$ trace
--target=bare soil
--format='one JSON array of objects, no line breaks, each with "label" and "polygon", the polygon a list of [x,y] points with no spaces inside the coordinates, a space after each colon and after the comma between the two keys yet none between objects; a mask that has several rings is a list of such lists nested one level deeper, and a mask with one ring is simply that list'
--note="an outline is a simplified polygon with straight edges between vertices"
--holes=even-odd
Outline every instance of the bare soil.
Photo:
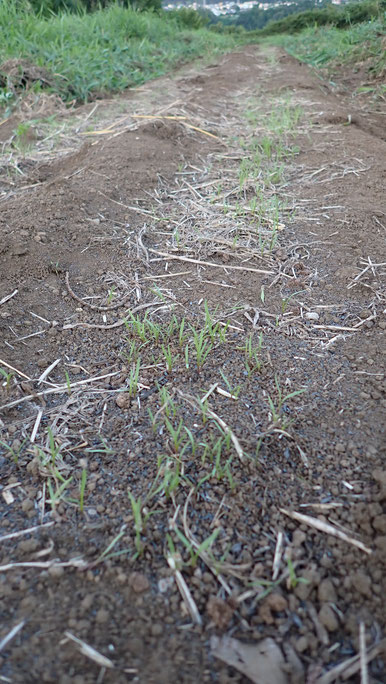
[{"label": "bare soil", "polygon": [[[54,147],[44,124],[32,122],[29,139],[22,141],[9,121],[0,133],[9,153],[2,155],[0,232],[1,423],[0,681],[20,683],[222,682],[305,683],[358,682],[367,668],[369,682],[386,682],[385,622],[386,484],[384,425],[385,395],[385,170],[384,109],[350,94],[347,71],[342,89],[334,90],[305,66],[279,51],[247,47],[208,65],[195,65],[117,98],[59,114]],[[265,135],[265,121],[284,103],[303,111],[292,140],[298,149],[287,161],[279,182],[268,184],[258,170],[242,185],[239,166],[250,153],[249,143]],[[207,359],[200,365],[191,328],[205,331],[205,304],[218,324]],[[161,338],[134,328],[129,312],[162,328]],[[280,198],[278,231],[272,231],[274,198]],[[245,350],[246,339],[258,350],[258,366]],[[135,515],[127,490],[141,507],[141,521]],[[186,327],[166,332],[173,316]],[[138,389],[132,390],[139,358]],[[268,662],[261,651],[271,647]]]}]

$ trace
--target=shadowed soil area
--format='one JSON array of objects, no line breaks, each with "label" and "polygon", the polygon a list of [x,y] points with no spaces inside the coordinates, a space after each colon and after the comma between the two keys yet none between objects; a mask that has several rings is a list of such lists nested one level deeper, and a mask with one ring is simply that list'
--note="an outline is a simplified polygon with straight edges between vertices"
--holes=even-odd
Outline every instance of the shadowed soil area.
[{"label": "shadowed soil area", "polygon": [[360,668],[367,667],[370,683],[386,682],[385,583],[386,538],[385,395],[385,141],[381,106],[348,95],[348,72],[343,89],[335,89],[281,50],[248,46],[211,64],[197,64],[118,97],[57,115],[56,133],[34,119],[26,132],[6,122],[0,138],[9,151],[0,158],[0,366],[3,370],[0,389],[0,675],[3,682],[114,683],[258,682],[262,684],[320,684],[361,681]]}]

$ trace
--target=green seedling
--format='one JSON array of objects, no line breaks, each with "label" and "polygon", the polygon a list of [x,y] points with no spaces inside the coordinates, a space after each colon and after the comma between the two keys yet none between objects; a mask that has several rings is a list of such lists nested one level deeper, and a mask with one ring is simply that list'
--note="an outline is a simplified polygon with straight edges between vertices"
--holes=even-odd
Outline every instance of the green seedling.
[{"label": "green seedling", "polygon": [[[47,486],[49,494],[49,498],[47,500],[53,510],[55,510],[57,505],[62,501],[66,501],[64,494],[69,486],[73,478],[72,476],[66,480],[62,476],[56,468],[52,470],[53,477],[48,479]],[[55,489],[52,484],[52,480],[55,484]],[[57,482],[60,478],[61,483]]]},{"label": "green seedling", "polygon": [[208,474],[204,476],[195,484],[194,489],[196,493],[199,492],[199,489],[203,484],[211,479],[211,475],[209,472]]},{"label": "green seedling", "polygon": [[183,318],[180,323],[179,325],[178,332],[178,341],[180,348],[182,348],[185,342],[186,337],[184,334],[185,323],[185,319]]},{"label": "green seedling", "polygon": [[145,324],[146,336],[148,340],[152,339],[156,342],[158,342],[162,334],[162,327],[158,324],[157,324],[150,320],[145,317],[144,326]]},{"label": "green seedling", "polygon": [[180,245],[181,240],[180,235],[178,229],[179,228],[176,228],[173,233],[173,240],[176,246],[179,247]]},{"label": "green seedling", "polygon": [[156,478],[149,494],[149,498],[153,498],[159,495],[164,496],[168,500],[172,495],[179,487],[181,482],[181,467],[180,463],[177,459],[165,456],[158,457],[158,470]]},{"label": "green seedling", "polygon": [[73,478],[73,475],[67,479],[60,472],[59,468],[63,463],[60,454],[60,445],[56,444],[51,428],[47,428],[49,448],[49,455],[45,454],[41,449],[37,449],[36,455],[44,469],[47,471],[48,479],[47,486],[49,494],[48,502],[54,510],[61,501],[67,501],[65,494]]},{"label": "green seedling", "polygon": [[31,130],[31,123],[21,122],[14,131],[15,138],[14,143],[16,148],[22,153],[27,152],[32,146],[32,140],[29,134]]},{"label": "green seedling", "polygon": [[130,374],[128,380],[128,389],[129,397],[132,398],[136,396],[138,389],[138,382],[141,363],[141,359],[138,357],[136,364],[131,369]]},{"label": "green seedling", "polygon": [[60,445],[56,444],[51,427],[48,427],[47,430],[49,445],[50,454],[51,458],[51,463],[54,468],[56,467],[56,460],[60,453]]},{"label": "green seedling", "polygon": [[67,391],[70,397],[71,395],[71,384],[68,372],[66,370],[64,371],[65,375],[66,383],[67,387]]},{"label": "green seedling", "polygon": [[261,579],[257,579],[251,583],[251,587],[256,588],[265,587],[264,591],[259,592],[255,599],[256,603],[260,601],[267,597],[280,583],[280,581],[272,581]]},{"label": "green seedling", "polygon": [[209,408],[208,399],[205,399],[205,401],[202,401],[200,397],[196,397],[197,402],[201,411],[203,425],[206,425],[208,418],[208,410]]},{"label": "green seedling", "polygon": [[115,296],[116,286],[112,286],[110,290],[109,291],[107,298],[107,305],[111,305],[110,304]]},{"label": "green seedling", "polygon": [[11,382],[14,377],[14,373],[10,371],[6,371],[6,370],[0,367],[0,374],[4,379],[4,381],[3,385],[8,393],[8,390],[9,392]]},{"label": "green seedling", "polygon": [[169,340],[171,340],[179,329],[179,325],[180,325],[175,315],[173,315],[166,329],[166,332],[164,336],[164,339]]},{"label": "green seedling", "polygon": [[173,367],[173,353],[171,349],[170,344],[169,343],[167,347],[166,348],[163,344],[162,346],[162,350],[166,363],[166,368],[168,372],[171,372]]},{"label": "green seedling", "polygon": [[163,294],[157,285],[153,283],[153,287],[149,289],[151,290],[150,291],[164,303],[168,302],[167,301],[166,297]]},{"label": "green seedling", "polygon": [[283,179],[285,167],[284,164],[275,164],[269,171],[267,175],[267,179],[270,184],[276,185],[280,183]]},{"label": "green seedling", "polygon": [[275,228],[272,231],[271,236],[269,242],[269,252],[271,255],[277,243],[278,237],[278,231],[277,227],[273,227]]},{"label": "green seedling", "polygon": [[162,409],[165,413],[168,418],[172,415],[173,417],[176,416],[177,410],[176,406],[171,395],[166,386],[162,386],[159,390],[160,397]]},{"label": "green seedling", "polygon": [[84,498],[87,480],[87,465],[86,463],[82,469],[80,485],[80,489],[79,504],[80,512],[83,513],[84,507]]},{"label": "green seedling", "polygon": [[[131,325],[131,332],[137,336],[142,342],[146,343],[149,341],[147,336],[146,323],[146,314],[143,321],[138,317],[140,316],[135,317],[130,310],[129,314]],[[128,320],[125,320],[125,324],[128,329],[130,329],[130,325]]]},{"label": "green seedling", "polygon": [[216,325],[212,316],[209,310],[207,301],[205,299],[204,303],[205,321],[205,327],[213,343],[216,333]]},{"label": "green seedling", "polygon": [[176,570],[181,571],[183,566],[181,556],[177,551],[174,542],[169,533],[166,533],[166,541],[168,546],[169,552],[167,555],[167,559],[170,566],[171,567]]},{"label": "green seedling", "polygon": [[153,413],[149,406],[148,409],[148,414],[150,419],[153,432],[155,434],[157,430],[157,416],[153,414]]},{"label": "green seedling", "polygon": [[0,444],[9,454],[15,464],[18,464],[19,459],[23,449],[28,440],[26,438],[17,448],[10,445],[0,440]]},{"label": "green seedling", "polygon": [[206,360],[208,355],[213,348],[212,343],[205,339],[206,335],[206,330],[202,329],[199,333],[193,328],[191,328],[193,333],[193,343],[196,351],[196,355],[197,367],[200,372]]},{"label": "green seedling", "polygon": [[189,540],[185,536],[178,528],[177,526],[174,526],[173,530],[180,541],[183,545],[188,551],[190,556],[190,562],[187,564],[193,568],[196,568],[198,560],[203,553],[210,553],[212,547],[217,537],[220,532],[219,528],[215,529],[210,536],[206,539],[197,547]]},{"label": "green seedling", "polygon": [[306,391],[305,389],[297,390],[284,395],[280,386],[277,375],[275,375],[275,383],[277,391],[277,401],[276,405],[269,394],[267,398],[269,405],[272,417],[272,422],[275,424],[280,424],[284,429],[288,424],[288,420],[282,416],[282,410],[285,403],[290,399],[300,395]]},{"label": "green seedling", "polygon": [[249,378],[254,372],[261,372],[262,362],[260,358],[260,353],[262,348],[263,340],[263,334],[261,333],[259,334],[257,348],[253,344],[253,334],[251,333],[246,339],[244,347],[238,348],[244,351],[245,355],[245,367]]},{"label": "green seedling", "polygon": [[297,577],[295,570],[295,567],[290,558],[287,558],[287,564],[289,575],[289,582],[292,589],[296,588],[298,584],[308,584],[309,582],[310,581],[305,578],[301,577]]},{"label": "green seedling", "polygon": [[258,200],[256,196],[255,196],[250,200],[249,205],[250,211],[251,213],[255,213],[257,208],[257,204]]},{"label": "green seedling", "polygon": [[237,399],[238,398],[241,391],[241,386],[239,385],[235,387],[232,386],[229,380],[225,375],[221,369],[220,370],[220,374],[226,386],[228,391],[231,395]]},{"label": "green seedling", "polygon": [[106,441],[103,437],[99,436],[101,443],[100,445],[93,448],[89,448],[85,449],[86,454],[87,453],[95,453],[110,454],[114,453],[114,450],[110,447],[108,445]]},{"label": "green seedling", "polygon": [[283,298],[281,304],[281,312],[283,316],[286,313],[289,303],[293,297],[294,298],[297,295],[306,291],[307,290],[302,290],[291,294],[287,298]]},{"label": "green seedling", "polygon": [[224,466],[222,465],[221,460],[224,445],[223,440],[218,440],[213,450],[213,454],[215,458],[214,464],[211,475],[220,481],[227,475],[230,484],[233,484],[233,480],[230,471],[230,466],[234,457],[232,455],[226,462]]},{"label": "green seedling", "polygon": [[136,552],[136,557],[140,556],[143,551],[143,546],[141,536],[145,528],[146,519],[144,521],[142,514],[142,510],[143,506],[141,498],[136,499],[128,489],[128,495],[130,502],[134,519],[135,542]]},{"label": "green seedling", "polygon": [[126,361],[130,363],[135,360],[137,359],[138,355],[137,344],[135,340],[132,340],[129,344],[129,350],[126,352],[122,352],[122,355],[125,360]]},{"label": "green seedling", "polygon": [[193,457],[194,457],[196,453],[198,446],[198,444],[191,431],[185,426],[184,425],[184,429],[188,437],[188,443],[186,443],[185,447],[188,447],[190,444],[192,458]]},{"label": "green seedling", "polygon": [[250,169],[250,161],[247,159],[243,159],[240,165],[239,172],[239,184],[241,190],[244,186],[249,177]]},{"label": "green seedling", "polygon": [[180,421],[176,429],[167,417],[165,419],[165,426],[169,433],[171,440],[171,445],[172,451],[176,454],[180,452],[182,447],[184,434],[183,431],[183,421],[181,417]]},{"label": "green seedling", "polygon": [[92,565],[96,565],[103,561],[106,561],[111,558],[125,553],[129,553],[130,550],[128,549],[113,553],[111,553],[112,550],[125,533],[126,529],[126,523],[121,528],[120,532],[116,536],[102,553],[96,560]]},{"label": "green seedling", "polygon": [[189,347],[188,342],[185,347],[185,366],[188,371],[189,368]]}]

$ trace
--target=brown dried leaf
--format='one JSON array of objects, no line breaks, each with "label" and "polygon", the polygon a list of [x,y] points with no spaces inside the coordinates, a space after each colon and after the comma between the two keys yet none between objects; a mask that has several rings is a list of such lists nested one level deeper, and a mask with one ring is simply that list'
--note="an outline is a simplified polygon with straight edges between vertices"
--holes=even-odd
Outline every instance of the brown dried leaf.
[{"label": "brown dried leaf", "polygon": [[224,636],[220,639],[217,637],[212,637],[211,642],[211,649],[214,656],[241,672],[246,676],[255,684],[288,684],[288,679],[287,675],[284,671],[285,662],[282,652],[273,639],[269,638],[260,641],[253,645],[243,643],[233,638]]}]

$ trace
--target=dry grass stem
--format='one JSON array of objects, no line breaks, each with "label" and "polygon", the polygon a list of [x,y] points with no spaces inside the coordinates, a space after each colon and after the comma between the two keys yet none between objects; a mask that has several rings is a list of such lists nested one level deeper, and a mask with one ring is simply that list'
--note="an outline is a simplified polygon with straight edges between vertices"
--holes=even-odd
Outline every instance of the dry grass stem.
[{"label": "dry grass stem", "polygon": [[310,507],[315,508],[321,511],[330,510],[336,508],[343,507],[343,503],[339,502],[333,502],[329,503],[304,503],[300,504],[300,507]]},{"label": "dry grass stem", "polygon": [[[230,437],[240,461],[243,462],[245,458],[243,450],[238,439],[229,426],[225,423],[226,422],[208,407],[207,410],[207,415],[214,419],[227,435],[228,433]],[[201,409],[200,405],[195,398],[182,392],[178,389],[178,394],[186,401],[191,405],[197,407],[195,408]],[[211,394],[215,389],[216,389],[217,385],[215,385],[209,390]]]},{"label": "dry grass stem", "polygon": [[[84,322],[80,322],[72,324],[67,324],[63,326],[63,330],[67,330],[72,329],[78,327],[84,327],[94,329],[108,330],[117,328],[123,326],[127,324],[127,318],[123,318],[110,325],[95,324]],[[141,310],[157,305],[160,302],[154,301],[149,303],[140,305],[129,310],[132,314],[136,313]]]},{"label": "dry grass stem", "polygon": [[43,410],[39,409],[34,425],[31,435],[30,440],[31,443],[34,443],[40,424],[43,414]]},{"label": "dry grass stem", "polygon": [[187,257],[172,254],[163,252],[148,247],[148,251],[162,257],[166,259],[172,259],[196,264],[210,267],[221,268],[226,271],[230,269],[233,270],[237,270],[251,272],[260,274],[273,275],[274,272],[272,271],[265,270],[248,267],[228,265],[219,264],[212,262],[204,261]]},{"label": "dry grass stem", "polygon": [[[194,489],[192,488],[184,504],[183,517],[184,532],[186,537],[192,545],[198,552],[198,555],[229,595],[232,595],[232,590],[222,576],[214,566],[213,560],[206,551],[200,548],[200,545],[190,530],[188,523],[188,508],[191,497],[194,493]],[[235,576],[239,576],[240,569],[246,569],[236,566],[232,566],[223,563],[220,568],[224,571],[228,571]]]},{"label": "dry grass stem", "polygon": [[274,557],[272,569],[272,580],[274,581],[277,579],[279,572],[281,562],[283,546],[283,542],[284,536],[280,530],[278,533]]},{"label": "dry grass stem", "polygon": [[112,305],[106,306],[102,306],[94,305],[87,301],[77,296],[74,292],[70,285],[69,280],[69,272],[67,271],[65,275],[65,281],[67,289],[72,298],[81,304],[95,311],[104,311],[108,312],[120,308],[125,305],[128,298],[131,295],[129,294],[125,296],[118,302]]},{"label": "dry grass stem", "polygon": [[10,630],[10,631],[0,642],[0,652],[4,649],[9,642],[19,633],[24,626],[26,621],[22,620],[20,623]]},{"label": "dry grass stem", "polygon": [[79,558],[75,558],[68,561],[60,562],[62,561],[54,560],[43,562],[36,562],[32,561],[28,562],[16,562],[7,564],[0,567],[0,572],[4,572],[16,568],[31,568],[48,569],[54,567],[72,567],[76,568],[81,569],[88,567],[88,565],[83,559]]},{"label": "dry grass stem", "polygon": [[4,534],[1,538],[0,536],[0,542],[5,541],[11,539],[17,538],[24,535],[37,531],[41,529],[53,526],[56,523],[53,521],[49,522],[48,522],[41,525],[37,525],[23,530],[5,535]]},{"label": "dry grass stem", "polygon": [[204,403],[211,395],[217,388],[217,383],[214,383],[209,389],[201,398],[201,402]]},{"label": "dry grass stem", "polygon": [[31,381],[31,378],[19,370],[9,364],[5,361],[1,359],[0,360],[0,365],[2,365],[6,367],[10,370],[16,373],[20,376],[24,378],[29,381]]},{"label": "dry grass stem", "polygon": [[221,387],[217,386],[216,389],[217,393],[225,397],[230,398],[236,401],[238,401],[238,397],[234,395],[233,395],[225,390],[224,391]]},{"label": "dry grass stem", "polygon": [[2,305],[8,301],[12,298],[18,293],[18,289],[15,289],[11,294],[3,297],[0,301],[0,305]]},{"label": "dry grass stem", "polygon": [[362,542],[351,537],[342,531],[333,526],[318,519],[296,512],[292,512],[286,509],[280,508],[279,510],[284,514],[291,518],[307,525],[327,534],[332,535],[354,546],[369,555],[372,553],[372,550],[365,546]]},{"label": "dry grass stem", "polygon": [[109,659],[101,654],[95,649],[82,640],[76,637],[70,632],[66,631],[65,634],[66,637],[76,643],[79,648],[80,653],[92,660],[100,666],[112,669],[115,667],[113,662]]},{"label": "dry grass stem", "polygon": [[37,380],[37,385],[41,384],[50,374],[55,367],[60,363],[61,359],[62,358],[59,358],[49,365],[49,367],[41,374]]},{"label": "dry grass stem", "polygon": [[366,646],[365,624],[361,621],[359,625],[359,636],[360,664],[361,680],[361,684],[369,684],[368,669],[367,665]]},{"label": "dry grass stem", "polygon": [[173,273],[168,273],[160,275],[148,276],[144,276],[140,279],[142,280],[146,280],[165,279],[174,277],[178,277],[186,275],[191,275],[193,271],[185,271],[181,272]]},{"label": "dry grass stem", "polygon": [[167,560],[170,567],[173,571],[177,585],[187,609],[194,623],[201,626],[202,624],[202,619],[198,610],[197,606],[185,581],[183,577],[181,572],[176,568],[176,564],[174,558],[170,555]]},{"label": "dry grass stem", "polygon": [[311,327],[314,329],[326,330],[337,331],[356,332],[358,328],[354,327],[339,326],[333,325],[325,325],[315,324]]},{"label": "dry grass stem", "polygon": [[[361,668],[361,659],[359,654],[348,659],[344,662],[339,664],[324,674],[316,680],[316,684],[331,684],[341,677],[344,681],[355,675]],[[367,663],[379,656],[383,651],[386,646],[386,639],[384,639],[377,644],[369,648],[366,652],[366,657]]]},{"label": "dry grass stem", "polygon": [[314,625],[317,636],[319,640],[324,646],[328,646],[329,642],[329,638],[328,633],[325,627],[321,623],[318,616],[316,609],[312,603],[308,603],[307,606],[308,612],[311,618]]},{"label": "dry grass stem", "polygon": [[[4,410],[20,404],[31,400],[35,400],[46,395],[50,394],[68,392],[68,387],[67,382],[66,384],[52,388],[47,389],[43,391],[23,397],[2,406],[0,406],[0,410]],[[116,371],[100,376],[98,376],[73,383],[71,383],[71,389],[85,385],[94,382],[118,375],[120,371]]]}]

